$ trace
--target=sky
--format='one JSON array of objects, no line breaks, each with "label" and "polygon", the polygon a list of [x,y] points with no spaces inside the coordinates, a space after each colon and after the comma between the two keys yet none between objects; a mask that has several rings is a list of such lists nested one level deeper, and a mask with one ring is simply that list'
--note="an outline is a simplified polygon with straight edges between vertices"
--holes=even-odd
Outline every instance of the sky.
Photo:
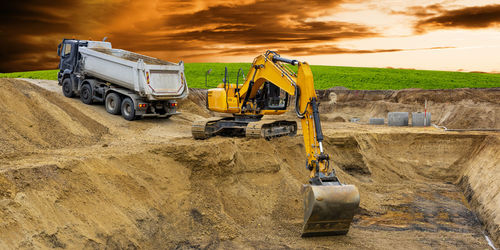
[{"label": "sky", "polygon": [[57,46],[63,38],[74,38],[84,40],[101,40],[104,36],[116,48],[124,49],[174,62],[251,62],[255,57],[269,49],[278,51],[283,57],[294,58],[317,65],[408,68],[438,70],[500,72],[500,2],[496,0],[351,0],[269,0],[211,1],[187,0],[183,1],[163,0],[106,0],[68,1],[19,0],[2,3],[0,15],[0,72],[8,72],[57,68],[58,60],[56,53]]}]

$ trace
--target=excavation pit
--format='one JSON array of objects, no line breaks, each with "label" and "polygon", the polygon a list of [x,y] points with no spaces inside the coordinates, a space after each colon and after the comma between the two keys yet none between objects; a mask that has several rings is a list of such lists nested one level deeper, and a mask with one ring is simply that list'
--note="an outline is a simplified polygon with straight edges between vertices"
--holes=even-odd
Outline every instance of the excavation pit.
[{"label": "excavation pit", "polygon": [[[175,153],[174,160],[192,171],[190,178],[197,186],[193,205],[214,221],[219,221],[221,216],[225,217],[223,224],[231,224],[231,232],[240,246],[246,246],[252,242],[266,241],[269,247],[279,247],[277,242],[285,240],[290,248],[338,246],[346,246],[376,248],[399,247],[419,248],[438,247],[457,247],[488,248],[485,234],[494,239],[498,226],[494,221],[496,200],[489,204],[477,202],[483,199],[482,194],[495,194],[495,187],[485,185],[500,177],[493,170],[498,163],[498,155],[490,155],[490,162],[485,162],[483,150],[495,150],[499,139],[489,134],[453,134],[436,131],[430,132],[420,131],[413,133],[411,128],[404,128],[366,132],[360,132],[330,124],[324,146],[332,157],[338,176],[346,183],[355,184],[360,190],[361,202],[359,210],[347,236],[317,238],[316,240],[300,239],[302,204],[299,187],[307,181],[307,172],[302,165],[303,146],[301,138],[280,138],[272,141],[224,138],[213,138],[206,141],[206,147],[193,144],[188,140],[179,141],[180,145],[158,149],[156,153],[169,158],[179,147],[187,149],[188,154]],[[472,181],[470,174],[477,166],[475,161],[482,161],[482,166],[493,172]],[[479,182],[485,183],[477,187],[475,191],[466,191]],[[213,234],[221,235],[218,230],[209,227]]]},{"label": "excavation pit", "polygon": [[[45,93],[43,89],[26,86],[25,81],[0,85],[6,96],[13,96],[20,89],[19,98],[0,103],[7,110],[13,110],[11,106],[22,106],[24,111],[30,111],[30,102],[20,97],[41,96],[32,100],[40,109],[32,112],[47,114],[40,118],[39,124],[56,124],[51,127],[64,127],[74,124],[92,124],[89,133],[99,132],[99,138],[86,138],[84,144],[68,140],[61,143],[38,139],[40,132],[47,129],[32,124],[15,122],[18,118],[12,113],[5,113],[4,129],[11,132],[1,137],[0,158],[0,245],[10,248],[42,248],[55,247],[78,248],[263,248],[367,248],[371,249],[404,248],[488,248],[487,235],[498,245],[500,218],[499,134],[492,132],[447,132],[431,127],[396,127],[363,125],[357,123],[324,121],[325,147],[341,181],[358,186],[361,198],[360,206],[347,236],[300,238],[303,217],[301,187],[308,180],[301,131],[297,137],[284,137],[271,140],[219,137],[197,142],[191,138],[190,127],[192,121],[208,115],[195,99],[188,99],[180,104],[182,115],[167,120],[146,119],[130,123],[117,116],[108,115],[102,106],[82,105],[78,99],[68,99],[58,95]],[[361,114],[359,106],[345,103],[346,94],[339,93],[334,112],[322,111],[325,116],[349,118],[348,113],[362,118],[385,116],[379,108],[366,108],[366,117]],[[452,114],[432,113],[438,122],[448,117],[457,117]],[[48,112],[46,100],[61,108],[56,112]],[[67,125],[67,115],[76,117]],[[18,134],[28,135],[19,141]],[[489,120],[485,118],[482,123],[488,125]]]}]

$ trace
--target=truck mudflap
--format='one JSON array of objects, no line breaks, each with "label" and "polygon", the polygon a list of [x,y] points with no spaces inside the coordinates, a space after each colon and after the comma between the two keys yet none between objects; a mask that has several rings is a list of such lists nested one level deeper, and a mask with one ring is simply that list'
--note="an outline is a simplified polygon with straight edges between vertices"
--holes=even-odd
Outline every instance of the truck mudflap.
[{"label": "truck mudflap", "polygon": [[302,237],[337,235],[344,235],[348,232],[355,213],[357,212],[360,200],[358,189],[353,185],[304,185],[304,221]]}]

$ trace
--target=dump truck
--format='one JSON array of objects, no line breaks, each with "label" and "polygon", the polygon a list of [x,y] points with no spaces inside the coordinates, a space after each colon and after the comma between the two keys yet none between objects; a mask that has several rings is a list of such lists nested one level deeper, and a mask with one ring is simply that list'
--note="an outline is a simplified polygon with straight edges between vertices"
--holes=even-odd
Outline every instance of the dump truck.
[{"label": "dump truck", "polygon": [[71,98],[79,95],[82,102],[86,104],[104,103],[107,112],[116,115],[120,114],[127,120],[133,120],[149,116],[163,117],[167,118],[177,114],[177,100],[185,98],[188,94],[188,88],[184,72],[184,65],[182,61],[174,63],[120,49],[112,48],[111,42],[86,40],[64,39],[58,46],[57,52],[60,59],[58,77],[58,81],[64,95]]}]

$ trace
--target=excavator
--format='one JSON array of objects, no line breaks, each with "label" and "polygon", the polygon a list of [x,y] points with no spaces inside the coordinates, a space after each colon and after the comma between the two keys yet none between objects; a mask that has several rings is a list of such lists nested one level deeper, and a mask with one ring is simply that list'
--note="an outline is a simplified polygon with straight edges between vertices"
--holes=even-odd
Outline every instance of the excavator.
[{"label": "excavator", "polygon": [[[194,122],[192,126],[192,134],[195,139],[205,139],[215,135],[236,136],[243,136],[269,139],[279,136],[294,136],[298,130],[296,121],[278,120],[262,120],[263,116],[272,115],[279,115],[285,113],[291,96],[295,96],[295,112],[301,123],[307,159],[306,167],[310,172],[309,183],[303,186],[304,203],[304,222],[302,232],[302,237],[332,235],[343,235],[347,234],[354,215],[358,208],[360,199],[358,189],[353,185],[348,185],[341,183],[330,163],[330,156],[324,151],[323,142],[324,138],[321,127],[318,107],[319,103],[314,87],[312,71],[309,65],[305,62],[284,58],[274,51],[269,51],[255,58],[243,84],[232,84],[227,81],[227,67],[225,73],[224,81],[215,88],[207,90],[207,108],[212,111],[229,114],[233,116],[206,119]],[[289,65],[298,66],[296,73]]]}]

